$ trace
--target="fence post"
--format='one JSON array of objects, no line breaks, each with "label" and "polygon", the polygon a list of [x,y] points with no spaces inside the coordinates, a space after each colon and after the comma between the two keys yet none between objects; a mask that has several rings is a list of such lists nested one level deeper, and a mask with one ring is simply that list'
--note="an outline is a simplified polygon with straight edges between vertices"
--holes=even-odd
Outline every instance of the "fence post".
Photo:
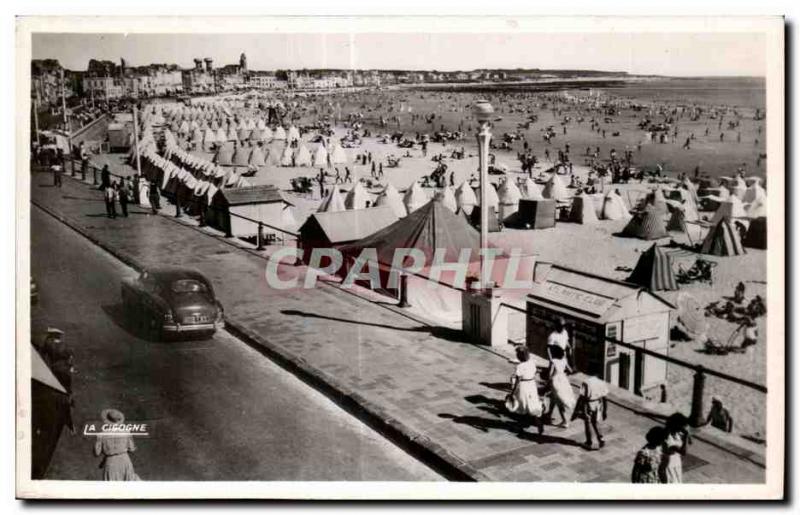
[{"label": "fence post", "polygon": [[230,220],[231,215],[229,213],[225,226],[225,237],[227,238],[231,238],[233,237],[231,227],[231,218]]},{"label": "fence post", "polygon": [[97,176],[97,167],[92,166],[93,178],[93,185],[96,186],[98,185]]},{"label": "fence post", "polygon": [[88,160],[82,160],[81,167],[81,180],[84,181],[86,180],[86,169],[88,166]]},{"label": "fence post", "polygon": [[257,233],[257,246],[256,250],[260,251],[264,250],[263,241],[262,228],[262,224],[259,220],[258,224]]},{"label": "fence post", "polygon": [[398,307],[403,308],[409,307],[410,305],[408,301],[407,281],[408,277],[406,273],[401,273],[400,278],[400,297]]},{"label": "fence post", "polygon": [[703,365],[698,365],[695,370],[693,385],[692,399],[690,419],[690,423],[695,427],[699,427],[703,422],[703,406],[704,392],[705,374]]}]

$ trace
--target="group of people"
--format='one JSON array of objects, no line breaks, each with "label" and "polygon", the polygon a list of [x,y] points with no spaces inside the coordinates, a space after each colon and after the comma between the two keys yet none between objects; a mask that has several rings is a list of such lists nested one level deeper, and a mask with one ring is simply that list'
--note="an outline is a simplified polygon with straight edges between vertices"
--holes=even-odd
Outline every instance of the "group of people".
[{"label": "group of people", "polygon": [[564,319],[558,319],[553,330],[548,337],[547,348],[548,360],[547,385],[545,392],[548,402],[540,395],[538,381],[539,371],[527,347],[521,346],[516,349],[516,355],[519,362],[511,379],[511,392],[505,399],[505,408],[516,417],[520,425],[519,432],[524,433],[526,428],[532,423],[536,423],[539,434],[543,434],[545,423],[552,423],[553,415],[557,411],[561,420],[557,427],[568,429],[571,421],[580,418],[584,421],[585,437],[584,447],[589,450],[604,448],[605,442],[600,427],[600,419],[605,420],[607,416],[607,404],[608,386],[598,377],[589,377],[582,383],[577,399],[569,381],[572,368],[570,364],[571,352],[570,338]]}]

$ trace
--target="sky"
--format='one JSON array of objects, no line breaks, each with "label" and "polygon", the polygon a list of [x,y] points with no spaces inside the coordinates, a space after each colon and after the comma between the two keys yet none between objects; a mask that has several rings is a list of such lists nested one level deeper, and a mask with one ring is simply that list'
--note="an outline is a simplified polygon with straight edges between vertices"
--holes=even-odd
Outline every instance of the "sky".
[{"label": "sky", "polygon": [[188,34],[83,34],[36,33],[32,36],[33,59],[56,58],[69,70],[86,70],[90,58],[111,60],[118,63],[121,57],[134,66],[156,63],[174,63],[186,68],[192,67],[194,57],[212,57],[215,66],[237,63],[241,52],[246,53],[250,70],[300,69],[307,68],[438,70],[443,71],[494,68],[586,69],[672,76],[766,76],[766,38],[763,33],[708,32],[704,33],[606,33],[402,33]]}]

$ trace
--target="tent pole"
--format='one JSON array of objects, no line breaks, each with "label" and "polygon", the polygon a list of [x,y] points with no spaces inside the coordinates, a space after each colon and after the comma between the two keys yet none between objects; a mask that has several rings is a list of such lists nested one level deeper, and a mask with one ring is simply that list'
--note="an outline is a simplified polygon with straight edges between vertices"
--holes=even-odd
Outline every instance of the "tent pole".
[{"label": "tent pole", "polygon": [[135,104],[133,107],[133,119],[134,139],[136,163],[137,175],[141,176],[141,170],[139,150],[138,126],[137,113],[137,108]]}]

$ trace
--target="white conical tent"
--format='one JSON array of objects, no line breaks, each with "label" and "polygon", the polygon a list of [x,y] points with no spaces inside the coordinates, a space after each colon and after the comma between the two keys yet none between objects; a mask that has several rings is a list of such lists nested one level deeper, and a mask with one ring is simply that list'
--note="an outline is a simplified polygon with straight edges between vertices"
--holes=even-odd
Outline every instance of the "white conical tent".
[{"label": "white conical tent", "polygon": [[296,126],[292,125],[289,129],[287,133],[287,138],[286,136],[287,141],[291,142],[300,140],[300,134],[298,129]]},{"label": "white conical tent", "polygon": [[458,206],[453,189],[449,186],[446,186],[442,191],[437,194],[435,198],[451,211],[454,213],[458,210]]},{"label": "white conical tent", "polygon": [[203,140],[203,144],[207,146],[209,146],[217,141],[216,136],[213,130],[209,128],[204,131]]},{"label": "white conical tent", "polygon": [[291,205],[286,205],[281,212],[281,216],[280,227],[288,231],[292,232],[296,232],[299,225],[295,216],[294,215],[294,210]]},{"label": "white conical tent", "polygon": [[547,182],[542,194],[544,198],[559,201],[565,201],[569,199],[568,191],[561,180],[560,176],[556,173],[553,173],[549,181]]},{"label": "white conical tent", "polygon": [[455,195],[458,208],[460,209],[468,215],[470,214],[478,202],[474,191],[467,181],[464,181],[456,190]]},{"label": "white conical tent", "polygon": [[233,125],[231,125],[227,132],[226,139],[228,141],[236,141],[238,140],[238,136],[236,131]]},{"label": "white conical tent", "polygon": [[582,224],[590,224],[598,221],[593,197],[585,193],[573,197],[570,212],[568,218],[570,222]]},{"label": "white conical tent", "polygon": [[330,193],[323,199],[323,200],[316,212],[322,212],[345,211],[346,209],[345,205],[337,186],[335,184]]},{"label": "white conical tent", "polygon": [[619,194],[617,194],[615,190],[611,190],[605,197],[603,201],[603,206],[601,218],[605,220],[618,220],[631,218],[631,216],[628,210]]},{"label": "white conical tent", "polygon": [[406,192],[403,198],[403,202],[409,214],[423,206],[430,200],[426,192],[422,188],[418,182],[414,182],[410,188]]},{"label": "white conical tent", "polygon": [[272,135],[272,139],[282,141],[287,139],[287,135],[285,130],[282,126],[278,126],[275,130]]},{"label": "white conical tent", "polygon": [[768,206],[767,202],[767,198],[765,194],[759,196],[755,198],[752,202],[745,205],[745,209],[748,218],[755,219],[753,218],[767,217]]},{"label": "white conical tent", "polygon": [[259,119],[256,124],[256,128],[259,130],[263,130],[268,127],[263,119]]},{"label": "white conical tent", "polygon": [[334,165],[347,164],[347,156],[343,148],[342,148],[338,143],[334,145],[332,150],[330,154],[330,163]]},{"label": "white conical tent", "polygon": [[760,198],[766,199],[766,190],[762,187],[758,181],[754,181],[747,189],[743,197],[743,202],[747,204],[751,203]]},{"label": "white conical tent", "polygon": [[728,188],[732,196],[738,197],[741,201],[744,198],[747,188],[745,181],[742,177],[737,176],[734,180],[730,181]]},{"label": "white conical tent", "polygon": [[401,196],[394,186],[392,184],[388,184],[384,190],[377,198],[375,202],[375,206],[389,206],[392,210],[400,219],[407,215],[407,210],[404,204]]},{"label": "white conical tent", "polygon": [[531,179],[530,178],[526,178],[522,185],[521,192],[524,198],[532,200],[541,200],[545,197],[542,196],[542,188]]},{"label": "white conical tent", "polygon": [[292,166],[293,151],[290,145],[288,143],[284,148],[281,155],[280,162],[281,166],[286,167]]},{"label": "white conical tent", "polygon": [[256,146],[253,150],[250,156],[249,165],[256,166],[266,166],[266,156],[263,149],[260,146]]},{"label": "white conical tent", "polygon": [[738,197],[731,195],[727,200],[720,202],[718,207],[711,221],[712,225],[718,223],[722,218],[727,217],[732,220],[736,218],[743,218],[747,217],[747,213],[742,202]]},{"label": "white conical tent", "polygon": [[220,127],[216,132],[215,139],[217,142],[222,143],[226,141],[227,141],[227,137],[226,132],[224,128]]},{"label": "white conical tent", "polygon": [[507,178],[501,185],[498,191],[499,202],[500,204],[513,205],[517,208],[522,196],[522,194],[515,182]]},{"label": "white conical tent", "polygon": [[[499,206],[499,198],[497,192],[494,187],[490,182],[487,189],[487,205],[489,208],[493,208],[497,210]],[[477,201],[477,205],[480,205],[481,197],[481,189],[477,188],[475,194]]]},{"label": "white conical tent", "polygon": [[177,131],[179,134],[184,135],[188,134],[190,127],[188,121],[184,120],[180,125]]},{"label": "white conical tent", "polygon": [[313,164],[314,167],[328,167],[328,154],[324,146],[325,145],[320,144],[317,148],[314,155]]},{"label": "white conical tent", "polygon": [[360,182],[356,182],[352,189],[348,192],[345,198],[345,208],[353,210],[361,209],[365,209],[370,198],[369,194]]},{"label": "white conical tent", "polygon": [[311,166],[312,162],[312,157],[309,151],[306,146],[301,144],[297,150],[295,154],[295,165],[305,167]]}]

